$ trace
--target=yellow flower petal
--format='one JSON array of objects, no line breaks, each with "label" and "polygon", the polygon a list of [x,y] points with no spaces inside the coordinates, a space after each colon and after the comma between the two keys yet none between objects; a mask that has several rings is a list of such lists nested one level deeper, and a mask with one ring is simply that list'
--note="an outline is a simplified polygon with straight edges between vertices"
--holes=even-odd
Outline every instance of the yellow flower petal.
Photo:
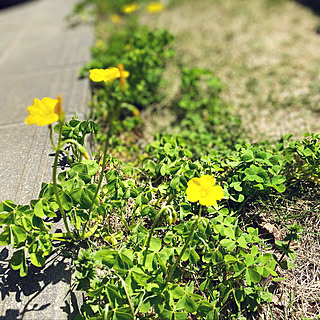
[{"label": "yellow flower petal", "polygon": [[130,74],[128,71],[123,70],[122,72],[122,76],[125,78],[128,78]]},{"label": "yellow flower petal", "polygon": [[50,113],[53,113],[55,109],[56,104],[58,103],[58,99],[54,99],[46,97],[44,97],[41,102],[42,102],[42,107],[43,105],[42,109],[43,108],[47,114],[48,110]]},{"label": "yellow flower petal", "polygon": [[215,178],[209,175],[204,175],[200,177],[200,181],[201,185],[209,187],[214,185],[215,183]]},{"label": "yellow flower petal", "polygon": [[200,204],[204,206],[212,206],[216,204],[216,200],[208,197],[203,197],[205,198],[200,198],[199,201]]},{"label": "yellow flower petal", "polygon": [[95,82],[99,82],[104,81],[105,75],[105,70],[103,69],[92,69],[88,72],[90,72],[89,78],[93,81]]},{"label": "yellow flower petal", "polygon": [[195,202],[199,200],[199,186],[192,184],[190,187],[189,185],[186,191],[187,197],[190,202]]},{"label": "yellow flower petal", "polygon": [[147,11],[151,13],[156,13],[160,12],[164,9],[164,5],[162,3],[158,2],[154,2],[150,3],[147,7]]},{"label": "yellow flower petal", "polygon": [[138,8],[137,4],[136,3],[133,3],[126,5],[122,7],[121,11],[126,14],[129,14],[137,10]]},{"label": "yellow flower petal", "polygon": [[223,188],[221,186],[217,185],[213,186],[212,190],[214,194],[215,199],[218,200],[222,200],[224,196],[223,192]]},{"label": "yellow flower petal", "polygon": [[119,24],[121,21],[121,17],[117,14],[113,14],[112,16],[111,14],[111,19],[112,23],[117,24]]},{"label": "yellow flower petal", "polygon": [[89,71],[90,73],[89,77],[92,81],[97,82],[105,81],[106,83],[111,82],[118,78],[120,78],[120,87],[124,88],[125,80],[126,77],[127,79],[130,75],[128,71],[125,71],[122,64],[119,64],[118,67],[113,67],[106,69],[92,69]]},{"label": "yellow flower petal", "polygon": [[195,178],[191,179],[188,183],[188,187],[186,191],[187,197],[190,202],[194,202],[199,201],[200,204],[206,206],[212,206],[219,200],[223,199],[223,190],[221,186],[214,185],[215,181],[214,177],[208,175],[204,175],[199,178]]},{"label": "yellow flower petal", "polygon": [[195,177],[188,181],[187,185],[189,186],[187,187],[191,187],[195,186],[200,187],[201,183],[200,182],[200,178]]},{"label": "yellow flower petal", "polygon": [[38,99],[34,99],[33,105],[28,107],[27,110],[29,114],[29,116],[25,119],[25,123],[29,125],[36,124],[40,126],[42,126],[50,124],[59,120],[59,116],[55,111],[55,107],[58,102],[58,100],[45,97],[41,101]]},{"label": "yellow flower petal", "polygon": [[221,186],[211,186],[213,187],[203,189],[200,196],[199,201],[200,204],[206,206],[211,206],[215,205],[217,200],[221,200],[223,197],[223,190]]}]

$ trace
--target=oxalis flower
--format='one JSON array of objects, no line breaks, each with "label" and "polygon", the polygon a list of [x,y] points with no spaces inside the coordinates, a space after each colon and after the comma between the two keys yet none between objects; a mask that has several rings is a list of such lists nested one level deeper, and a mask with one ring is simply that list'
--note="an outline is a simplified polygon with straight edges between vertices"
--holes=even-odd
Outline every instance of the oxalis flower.
[{"label": "oxalis flower", "polygon": [[40,126],[44,126],[50,124],[59,120],[63,122],[64,116],[64,112],[62,108],[62,99],[59,95],[57,99],[53,99],[48,97],[44,97],[41,101],[38,99],[34,99],[33,105],[32,105],[27,108],[29,115],[25,120],[25,124],[31,125],[36,124]]},{"label": "oxalis flower", "polygon": [[138,5],[136,3],[133,3],[126,5],[121,8],[121,11],[126,14],[129,14],[137,10],[138,9]]},{"label": "oxalis flower", "polygon": [[151,13],[156,13],[160,12],[164,9],[164,5],[162,3],[158,2],[154,2],[150,3],[147,7],[147,11]]},{"label": "oxalis flower", "polygon": [[186,191],[187,197],[190,202],[195,202],[199,201],[200,204],[204,206],[212,206],[219,200],[223,199],[223,190],[221,186],[215,185],[215,181],[214,177],[208,175],[204,175],[199,178],[192,178],[188,183],[188,187]]},{"label": "oxalis flower", "polygon": [[113,67],[106,69],[92,69],[89,71],[90,73],[89,77],[92,81],[97,82],[105,81],[107,83],[111,82],[118,78],[120,78],[124,79],[129,77],[129,72],[124,70],[123,70],[123,66],[121,65],[122,67]]},{"label": "oxalis flower", "polygon": [[113,24],[119,24],[121,23],[121,19],[120,15],[116,14],[112,14],[114,15],[111,15],[111,20]]}]

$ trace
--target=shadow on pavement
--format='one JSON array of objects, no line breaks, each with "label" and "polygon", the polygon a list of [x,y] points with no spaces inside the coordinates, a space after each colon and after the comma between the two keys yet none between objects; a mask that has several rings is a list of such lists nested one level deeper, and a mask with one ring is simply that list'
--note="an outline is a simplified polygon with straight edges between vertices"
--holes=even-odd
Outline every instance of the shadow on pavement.
[{"label": "shadow on pavement", "polygon": [[38,0],[0,0],[0,10],[3,9],[5,9],[11,7],[15,5],[23,4],[29,2],[36,1]]},{"label": "shadow on pavement", "polygon": [[[48,285],[53,286],[61,281],[70,283],[71,277],[68,264],[66,263],[64,258],[53,253],[48,260],[44,268],[38,268],[30,264],[28,274],[26,277],[20,278],[18,271],[13,271],[8,265],[9,250],[5,247],[0,253],[0,291],[2,303],[5,303],[5,314],[0,315],[0,320],[22,320],[25,314],[31,311],[38,311],[45,310],[52,302],[51,297],[47,294],[43,295],[43,291]],[[41,305],[33,301],[41,294]],[[8,294],[14,294],[14,299],[5,299]],[[24,305],[19,309],[16,304],[23,301]],[[51,289],[51,293],[62,294],[59,292],[54,292],[55,288]],[[28,297],[28,299],[23,298],[24,297]]]},{"label": "shadow on pavement", "polygon": [[293,0],[296,2],[302,5],[307,7],[312,10],[315,14],[320,15],[320,1],[318,0]]}]

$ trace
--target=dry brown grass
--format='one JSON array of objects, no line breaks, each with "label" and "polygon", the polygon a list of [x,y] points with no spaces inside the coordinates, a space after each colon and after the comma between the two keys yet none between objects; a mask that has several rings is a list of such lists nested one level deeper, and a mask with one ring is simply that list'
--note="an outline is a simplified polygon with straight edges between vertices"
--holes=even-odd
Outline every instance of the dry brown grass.
[{"label": "dry brown grass", "polygon": [[222,79],[225,87],[222,97],[235,106],[237,111],[242,117],[244,126],[255,140],[262,137],[275,138],[289,132],[299,137],[307,131],[319,131],[320,109],[320,75],[318,68],[320,61],[318,50],[320,43],[320,36],[314,31],[320,19],[310,11],[291,1],[286,1],[270,6],[268,0],[248,0],[244,1],[234,0],[188,0],[175,7],[169,8],[156,18],[147,15],[142,18],[143,22],[166,28],[176,36],[177,58],[186,65],[204,67],[214,71],[216,75]]},{"label": "dry brown grass", "polygon": [[275,211],[269,202],[263,202],[256,204],[249,210],[249,214],[259,214],[258,223],[259,223],[260,233],[263,238],[268,239],[268,243],[272,245],[272,252],[280,257],[279,251],[275,249],[275,240],[284,240],[287,232],[286,224],[294,223],[298,223],[304,227],[301,242],[294,242],[290,247],[295,250],[296,257],[295,268],[291,270],[283,270],[277,269],[278,275],[285,279],[281,282],[271,284],[274,291],[273,302],[268,306],[263,306],[254,319],[258,320],[262,319],[267,320],[286,320],[317,319],[320,314],[320,221],[319,213],[320,205],[319,197],[320,193],[312,187],[306,189],[304,195],[297,195],[291,199],[279,198],[275,201],[275,206],[282,219],[279,219]]}]

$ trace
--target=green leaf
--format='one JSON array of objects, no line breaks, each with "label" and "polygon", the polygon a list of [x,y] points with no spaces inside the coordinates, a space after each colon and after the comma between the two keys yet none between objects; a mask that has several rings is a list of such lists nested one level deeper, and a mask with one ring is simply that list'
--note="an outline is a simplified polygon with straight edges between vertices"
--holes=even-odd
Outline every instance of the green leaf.
[{"label": "green leaf", "polygon": [[258,253],[258,248],[255,244],[253,247],[252,245],[251,254],[253,255],[257,255]]},{"label": "green leaf", "polygon": [[20,249],[20,250],[14,252],[9,262],[10,267],[14,270],[20,270],[20,276],[23,277],[27,275],[27,270],[28,272],[26,261],[25,253],[24,249]]},{"label": "green leaf", "polygon": [[241,248],[245,248],[246,249],[248,248],[246,238],[244,236],[240,236],[237,240],[238,243]]},{"label": "green leaf", "polygon": [[164,164],[161,166],[160,173],[163,177],[164,175],[165,177],[165,175],[170,173],[169,166],[166,164]]},{"label": "green leaf", "polygon": [[41,253],[35,252],[37,253],[29,253],[30,257],[31,263],[37,267],[43,267],[45,264],[45,259]]},{"label": "green leaf", "polygon": [[10,244],[11,236],[10,228],[8,226],[0,235],[0,245],[5,246]]},{"label": "green leaf", "polygon": [[152,251],[159,251],[161,249],[162,243],[161,239],[154,237],[152,237],[150,243],[149,249]]},{"label": "green leaf", "polygon": [[172,316],[173,312],[170,310],[164,308],[160,311],[162,312],[159,312],[160,318],[157,319],[166,320],[172,320]]},{"label": "green leaf", "polygon": [[185,293],[185,292],[184,288],[183,288],[178,285],[174,285],[172,289],[171,288],[172,295],[174,299],[179,299],[183,297]]},{"label": "green leaf", "polygon": [[245,260],[246,266],[252,266],[250,265],[254,264],[254,255],[250,254],[246,254],[245,256]]},{"label": "green leaf", "polygon": [[52,250],[52,243],[50,237],[48,233],[41,233],[38,240],[39,247],[42,251],[43,252],[43,256],[46,256],[50,254]]},{"label": "green leaf", "polygon": [[[189,259],[190,253],[190,248],[187,248],[184,252],[181,258],[182,261],[187,261]],[[175,249],[180,253],[182,249],[182,247],[180,247],[178,248]]]},{"label": "green leaf", "polygon": [[166,274],[167,273],[167,269],[165,261],[163,261],[160,254],[158,253],[155,254],[155,255],[159,264],[160,268],[162,272],[162,273]]},{"label": "green leaf", "polygon": [[135,281],[142,286],[146,286],[146,281],[150,279],[150,276],[146,274],[140,269],[138,267],[134,267],[131,272],[132,272],[132,275]]},{"label": "green leaf", "polygon": [[244,201],[244,195],[242,194],[233,194],[230,196],[231,200],[232,200],[240,203]]},{"label": "green leaf", "polygon": [[150,309],[151,306],[150,301],[145,301],[147,302],[142,303],[139,310],[141,313],[147,313]]},{"label": "green leaf", "polygon": [[182,312],[175,312],[174,315],[174,320],[184,320],[188,319],[188,313]]},{"label": "green leaf", "polygon": [[118,255],[118,252],[114,250],[110,249],[101,249],[95,253],[95,259],[97,263],[101,263],[106,265],[111,268],[114,265],[116,256]]},{"label": "green leaf", "polygon": [[5,200],[0,203],[0,214],[2,214],[4,212],[11,212],[18,206],[11,200]]},{"label": "green leaf", "polygon": [[233,263],[239,260],[235,257],[231,255],[228,254],[224,256],[224,261],[227,263]]},{"label": "green leaf", "polygon": [[250,162],[254,160],[254,156],[252,150],[243,150],[242,155],[242,160],[246,162]]},{"label": "green leaf", "polygon": [[34,214],[40,218],[43,218],[44,214],[45,216],[43,209],[43,201],[44,200],[40,199],[39,200],[36,204],[34,208]]},{"label": "green leaf", "polygon": [[22,243],[24,243],[25,242],[27,238],[27,234],[25,230],[21,227],[14,225],[11,226],[14,240],[15,246],[16,247]]},{"label": "green leaf", "polygon": [[235,233],[233,228],[231,227],[225,227],[224,230],[224,235],[229,238],[233,240],[235,240]]},{"label": "green leaf", "polygon": [[283,185],[272,185],[272,187],[280,193],[282,193],[286,190],[286,186],[282,184]]},{"label": "green leaf", "polygon": [[116,287],[110,284],[109,283],[106,287],[109,300],[114,304],[116,304],[117,298],[120,302],[122,299],[122,298],[119,292]]},{"label": "green leaf", "polygon": [[246,280],[250,286],[252,281],[254,283],[259,283],[261,279],[261,278],[260,274],[256,271],[254,267],[249,267],[246,271]]},{"label": "green leaf", "polygon": [[84,186],[81,187],[73,190],[74,191],[71,191],[70,195],[75,202],[80,204],[81,208],[86,209],[88,209],[90,207],[93,200],[97,185],[93,184],[92,185]]},{"label": "green leaf", "polygon": [[114,315],[114,320],[133,320],[133,317],[131,313],[130,312],[126,313],[128,312],[123,312],[116,310],[115,314]]},{"label": "green leaf", "polygon": [[304,148],[303,154],[307,157],[311,156],[313,153],[313,152],[310,148],[306,148],[305,150]]},{"label": "green leaf", "polygon": [[286,180],[286,178],[284,176],[280,175],[275,175],[277,176],[273,176],[271,182],[274,185],[278,185],[283,184]]},{"label": "green leaf", "polygon": [[197,252],[196,252],[194,248],[193,247],[190,251],[190,255],[189,256],[191,264],[195,264],[199,261],[200,257]]},{"label": "green leaf", "polygon": [[99,166],[96,161],[92,160],[83,159],[82,162],[83,163],[86,165],[88,174],[91,176],[95,175],[98,171],[99,170]]},{"label": "green leaf", "polygon": [[236,244],[235,241],[228,239],[222,239],[220,242],[221,245],[227,249],[227,250],[232,251],[234,250]]},{"label": "green leaf", "polygon": [[177,302],[176,306],[176,310],[181,310],[183,309],[184,311],[193,313],[194,312],[197,310],[197,305],[195,301],[187,295],[185,295]]},{"label": "green leaf", "polygon": [[3,225],[10,225],[15,223],[15,214],[12,212],[1,212],[0,215],[0,226]]},{"label": "green leaf", "polygon": [[60,199],[63,209],[67,211],[71,210],[73,206],[73,202],[71,197],[66,193],[62,190],[59,190],[59,195]]},{"label": "green leaf", "polygon": [[287,260],[283,260],[282,262],[281,260],[280,266],[281,264],[281,268],[283,268],[285,270],[290,270],[294,268],[295,268],[295,264],[291,261]]},{"label": "green leaf", "polygon": [[181,177],[177,176],[173,178],[170,183],[170,187],[173,189],[178,189],[178,188],[180,184],[180,178]]},{"label": "green leaf", "polygon": [[136,205],[145,204],[143,205],[148,204],[149,200],[141,193],[140,193],[135,200],[135,203],[138,204]]}]

